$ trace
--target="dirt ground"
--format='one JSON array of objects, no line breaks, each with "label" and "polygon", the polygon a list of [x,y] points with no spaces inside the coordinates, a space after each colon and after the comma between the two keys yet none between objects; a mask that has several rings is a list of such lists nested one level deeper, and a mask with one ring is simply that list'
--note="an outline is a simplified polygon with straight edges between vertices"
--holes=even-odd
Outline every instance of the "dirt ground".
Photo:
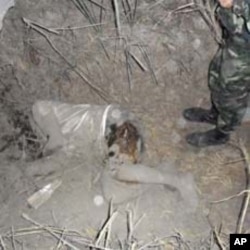
[{"label": "dirt ground", "polygon": [[[83,248],[80,241],[74,235],[76,231],[88,236],[85,240],[95,237],[107,217],[108,211],[108,203],[97,205],[87,203],[100,196],[98,184],[93,186],[100,170],[101,163],[85,152],[80,156],[66,156],[60,153],[37,160],[40,148],[39,139],[30,131],[29,120],[32,104],[39,99],[76,103],[101,104],[116,103],[132,111],[140,120],[144,127],[145,151],[143,161],[147,166],[173,168],[180,173],[191,173],[196,184],[199,197],[199,205],[195,213],[190,214],[184,204],[176,203],[176,196],[162,187],[152,187],[147,193],[152,199],[145,199],[144,205],[152,208],[147,216],[153,215],[154,225],[142,224],[139,231],[130,242],[141,240],[146,243],[156,239],[148,247],[156,246],[152,249],[216,249],[218,238],[227,246],[229,234],[235,231],[244,195],[223,202],[211,205],[211,201],[220,200],[236,194],[245,189],[246,178],[244,169],[245,165],[239,145],[240,138],[248,150],[250,146],[248,132],[249,124],[245,123],[232,136],[230,143],[222,146],[197,149],[190,146],[185,142],[185,135],[194,131],[209,129],[209,125],[189,123],[182,118],[183,109],[193,106],[209,107],[209,93],[207,87],[207,71],[209,63],[218,48],[210,30],[195,7],[188,1],[160,1],[152,0],[134,1],[113,1],[17,0],[15,7],[10,9],[4,19],[0,42],[0,214],[0,249],[94,249],[89,247]],[[40,188],[56,179],[64,180],[62,184],[55,192],[47,203],[36,210],[27,206],[27,198]],[[138,206],[135,210],[136,202],[126,206],[117,224],[126,226],[126,211],[137,211],[132,220],[136,221],[143,213],[143,207]],[[113,249],[149,249],[139,241],[138,248],[116,244]],[[250,232],[250,217],[248,211],[243,228],[244,232]],[[71,232],[75,240],[69,240],[70,236],[64,237],[64,230],[76,230]],[[67,238],[73,245],[59,246]],[[113,235],[121,237],[119,233],[114,224]],[[32,219],[22,219],[23,212]],[[56,232],[57,238],[50,237],[51,233]],[[158,217],[160,210],[165,217]],[[62,231],[52,232],[56,227]],[[169,218],[168,209],[173,212]]]}]

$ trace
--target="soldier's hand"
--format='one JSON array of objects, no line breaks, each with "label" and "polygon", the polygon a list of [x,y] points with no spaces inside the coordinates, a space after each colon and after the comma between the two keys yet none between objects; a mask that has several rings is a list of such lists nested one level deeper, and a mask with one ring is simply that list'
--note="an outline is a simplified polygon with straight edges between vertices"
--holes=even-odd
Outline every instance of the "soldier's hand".
[{"label": "soldier's hand", "polygon": [[219,4],[224,8],[231,8],[233,4],[233,0],[218,0]]}]

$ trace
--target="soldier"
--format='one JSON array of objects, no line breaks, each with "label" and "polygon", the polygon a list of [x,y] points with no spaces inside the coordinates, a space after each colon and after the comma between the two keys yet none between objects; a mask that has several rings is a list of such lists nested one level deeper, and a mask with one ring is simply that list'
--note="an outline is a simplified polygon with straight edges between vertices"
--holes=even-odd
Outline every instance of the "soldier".
[{"label": "soldier", "polygon": [[190,121],[209,123],[215,125],[214,129],[203,132],[198,132],[190,134],[186,137],[188,143],[198,147],[204,147],[212,145],[218,145],[226,143],[230,139],[230,134],[236,127],[240,125],[244,116],[247,106],[250,89],[250,0],[217,0],[218,4],[216,11],[216,16],[218,21],[222,28],[222,34],[223,42],[220,46],[215,56],[211,62],[209,67],[208,80],[208,84],[211,94],[211,106],[210,110],[199,108],[191,108],[184,110],[183,114],[184,118]]}]

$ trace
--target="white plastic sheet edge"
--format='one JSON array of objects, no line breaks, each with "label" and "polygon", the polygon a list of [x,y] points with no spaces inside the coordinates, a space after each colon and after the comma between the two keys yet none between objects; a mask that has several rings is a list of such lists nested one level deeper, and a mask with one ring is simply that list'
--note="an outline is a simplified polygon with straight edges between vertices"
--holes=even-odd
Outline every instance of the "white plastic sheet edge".
[{"label": "white plastic sheet edge", "polygon": [[0,0],[0,31],[2,28],[2,22],[5,15],[9,8],[15,5],[15,0]]}]

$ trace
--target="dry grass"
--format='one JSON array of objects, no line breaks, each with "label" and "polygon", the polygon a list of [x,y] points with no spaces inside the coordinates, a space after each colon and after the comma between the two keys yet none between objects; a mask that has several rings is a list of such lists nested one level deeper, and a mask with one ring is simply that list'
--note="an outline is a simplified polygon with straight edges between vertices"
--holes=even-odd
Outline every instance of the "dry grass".
[{"label": "dry grass", "polygon": [[195,6],[200,13],[203,19],[206,23],[210,29],[211,32],[216,42],[220,44],[222,43],[221,30],[215,18],[215,12],[217,4],[217,2],[216,1],[204,0],[194,0]]},{"label": "dry grass", "polygon": [[[45,225],[30,218],[26,213],[21,216],[27,221],[33,225],[25,228],[17,229],[12,228],[8,233],[0,235],[0,246],[3,250],[10,249],[17,250],[21,246],[25,247],[26,244],[29,244],[30,237],[36,239],[37,235],[45,240],[49,238],[56,242],[52,245],[53,249],[66,249],[68,248],[76,250],[85,249],[108,250],[140,250],[153,249],[164,250],[168,249],[189,250],[193,249],[191,242],[186,242],[180,232],[176,232],[176,234],[160,238],[155,237],[147,242],[140,241],[133,235],[137,227],[144,218],[134,219],[134,211],[130,210],[127,211],[127,237],[124,239],[120,239],[116,238],[116,234],[112,230],[112,224],[119,215],[118,211],[113,210],[111,202],[107,217],[100,229],[96,232],[94,236],[89,236],[78,231],[70,230],[65,228],[61,228]],[[204,245],[208,245],[207,241]]]}]

